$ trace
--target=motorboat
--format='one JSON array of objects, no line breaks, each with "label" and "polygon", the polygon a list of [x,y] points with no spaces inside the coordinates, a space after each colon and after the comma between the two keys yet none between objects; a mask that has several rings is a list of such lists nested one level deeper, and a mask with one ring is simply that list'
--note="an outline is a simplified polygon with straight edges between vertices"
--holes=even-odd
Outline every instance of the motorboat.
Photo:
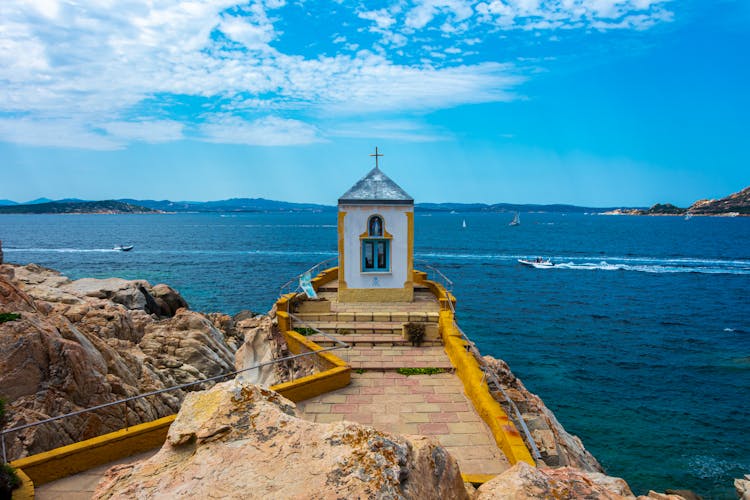
[{"label": "motorboat", "polygon": [[540,257],[532,260],[528,259],[518,259],[518,262],[523,265],[530,267],[539,268],[550,268],[556,265],[549,259],[543,259]]},{"label": "motorboat", "polygon": [[134,247],[134,245],[118,245],[114,246],[113,250],[118,251],[127,252],[133,249]]}]

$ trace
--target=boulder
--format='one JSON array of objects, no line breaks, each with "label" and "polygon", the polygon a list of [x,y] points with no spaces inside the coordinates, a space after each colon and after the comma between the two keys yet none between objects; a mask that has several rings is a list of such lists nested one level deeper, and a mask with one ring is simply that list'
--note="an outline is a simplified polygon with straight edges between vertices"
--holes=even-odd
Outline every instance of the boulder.
[{"label": "boulder", "polygon": [[166,284],[165,284],[157,284],[151,288],[150,293],[157,301],[157,302],[161,300],[166,305],[163,316],[174,316],[179,309],[183,308],[187,309],[189,306],[182,296],[175,290]]},{"label": "boulder", "polygon": [[744,475],[744,479],[735,479],[734,484],[737,494],[738,498],[742,500],[750,500],[750,474]]},{"label": "boulder", "polygon": [[[244,370],[261,364],[270,359],[278,359],[289,354],[286,350],[286,344],[280,332],[272,320],[266,316],[254,316],[256,317],[239,320],[234,327],[240,332],[244,340],[235,355],[235,370]],[[304,375],[291,370],[291,363],[277,363],[246,371],[238,375],[246,382],[260,385],[264,387],[269,387],[284,380],[292,380]]]},{"label": "boulder", "polygon": [[556,469],[543,469],[535,468],[524,462],[519,462],[514,466],[483,485],[477,491],[476,500],[483,500],[529,500],[543,498],[609,499],[634,499],[633,494],[624,480],[607,476],[601,473],[593,473],[570,467],[564,467]]},{"label": "boulder", "polygon": [[439,498],[468,499],[456,461],[434,440],[424,437],[407,438],[380,432],[371,427],[353,423],[318,424],[298,418],[295,405],[275,392],[245,383],[239,379],[217,385],[209,391],[188,394],[160,452],[146,460],[111,468],[96,488],[93,499],[124,498]]},{"label": "boulder", "polygon": [[[218,328],[204,315],[179,307],[175,317],[165,318],[147,311],[150,307],[148,298],[181,305],[179,294],[168,287],[160,287],[155,299],[150,293],[151,288],[146,281],[106,280],[79,280],[72,282],[58,272],[35,265],[18,266],[0,265],[0,310],[21,313],[21,319],[0,324],[0,397],[7,399],[7,417],[3,427],[9,428],[124,398],[234,371],[234,352],[238,346],[225,342],[229,335]],[[9,457],[19,458],[175,413],[186,392],[177,390],[88,413],[12,434],[6,441]],[[274,352],[266,349],[262,355],[244,354],[258,362],[270,360]],[[195,390],[209,387],[209,383],[196,386]],[[162,313],[171,314],[170,305]]]}]

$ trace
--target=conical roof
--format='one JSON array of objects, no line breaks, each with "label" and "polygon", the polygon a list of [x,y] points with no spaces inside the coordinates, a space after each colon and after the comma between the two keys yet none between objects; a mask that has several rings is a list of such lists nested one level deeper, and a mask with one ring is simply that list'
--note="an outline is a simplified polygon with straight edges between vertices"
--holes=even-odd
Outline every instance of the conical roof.
[{"label": "conical roof", "polygon": [[405,191],[386,175],[376,166],[338,199],[338,204],[364,204],[368,205],[377,204],[408,205],[413,205],[414,201]]}]

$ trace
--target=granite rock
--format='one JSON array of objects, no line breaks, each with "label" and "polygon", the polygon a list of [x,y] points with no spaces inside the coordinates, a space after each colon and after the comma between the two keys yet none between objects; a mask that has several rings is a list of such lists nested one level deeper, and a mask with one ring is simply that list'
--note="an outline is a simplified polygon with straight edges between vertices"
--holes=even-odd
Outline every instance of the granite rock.
[{"label": "granite rock", "polygon": [[570,466],[592,472],[603,472],[603,468],[592,454],[588,452],[579,438],[568,433],[556,418],[553,412],[548,409],[540,397],[528,391],[520,380],[512,372],[505,362],[485,355],[485,360],[497,376],[509,397],[519,409],[541,454],[546,465],[553,467],[560,466]]},{"label": "granite rock", "polygon": [[734,484],[737,494],[738,498],[742,500],[750,500],[750,474],[744,475],[744,479],[740,478],[734,480]]},{"label": "granite rock", "polygon": [[520,462],[514,466],[483,485],[478,490],[475,499],[480,500],[529,500],[543,498],[607,499],[611,500],[624,499],[634,499],[633,494],[624,480],[607,476],[601,473],[593,473],[570,467],[565,467],[554,469],[547,468],[543,469],[532,467],[524,462]]},{"label": "granite rock", "polygon": [[[225,341],[229,337],[206,316],[183,307],[184,300],[170,287],[151,287],[146,281],[106,280],[71,280],[55,271],[34,265],[20,266],[0,265],[0,310],[21,313],[21,319],[0,324],[0,397],[7,399],[5,429],[23,424],[179,384],[193,382],[234,370],[234,348]],[[25,456],[175,413],[179,408],[185,392],[180,390],[134,401],[22,431],[5,440],[12,458]],[[155,300],[162,300],[167,307],[159,314],[149,312],[147,296],[140,288]],[[173,317],[165,316],[174,306],[178,306]]]},{"label": "granite rock", "polygon": [[439,498],[468,499],[456,461],[434,440],[423,437],[408,438],[392,435],[355,423],[318,424],[298,418],[295,405],[275,392],[236,380],[214,386],[210,391],[189,394],[168,434],[167,441],[158,453],[147,460],[114,467],[108,471],[94,493],[95,499],[130,498]]}]

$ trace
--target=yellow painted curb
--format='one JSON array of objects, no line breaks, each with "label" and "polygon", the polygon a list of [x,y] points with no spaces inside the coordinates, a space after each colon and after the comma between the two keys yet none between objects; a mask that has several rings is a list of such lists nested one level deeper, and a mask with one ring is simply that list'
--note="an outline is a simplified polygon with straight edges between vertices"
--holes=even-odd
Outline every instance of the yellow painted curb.
[{"label": "yellow painted curb", "polygon": [[11,462],[11,466],[22,469],[33,482],[37,486],[93,468],[119,459],[160,447],[165,441],[169,427],[175,418],[175,414],[150,422],[138,425],[38,454]]},{"label": "yellow painted curb", "polygon": [[467,350],[465,341],[455,326],[455,319],[449,303],[455,304],[455,298],[439,283],[426,279],[426,273],[415,271],[415,282],[427,287],[433,292],[440,303],[439,328],[446,352],[455,369],[455,373],[463,383],[465,393],[472,403],[476,411],[489,427],[497,444],[512,465],[522,461],[534,466],[536,465],[522,437],[499,403],[493,397],[485,380],[484,374],[472,353]]},{"label": "yellow painted curb", "polygon": [[12,500],[33,500],[35,496],[34,485],[30,478],[20,469],[15,469],[16,474],[21,481],[21,486],[17,489],[12,491]]},{"label": "yellow painted curb", "polygon": [[480,486],[485,483],[488,482],[497,476],[493,474],[462,474],[462,478],[465,483],[470,483],[476,487]]}]

